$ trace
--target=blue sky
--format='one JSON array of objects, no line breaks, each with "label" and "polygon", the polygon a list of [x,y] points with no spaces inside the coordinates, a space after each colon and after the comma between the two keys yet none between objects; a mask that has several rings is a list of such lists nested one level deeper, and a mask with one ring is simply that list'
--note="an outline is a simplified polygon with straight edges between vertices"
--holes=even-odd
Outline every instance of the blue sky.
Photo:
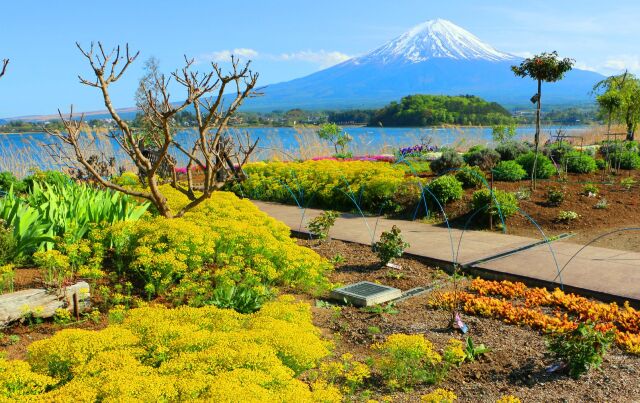
[{"label": "blue sky", "polygon": [[543,51],[557,50],[561,55],[576,58],[577,66],[608,74],[627,69],[640,74],[640,4],[637,0],[617,1],[490,1],[345,0],[339,1],[246,0],[241,2],[140,0],[133,1],[113,0],[100,2],[80,1],[24,1],[3,3],[0,42],[0,59],[11,58],[7,76],[0,80],[0,117],[55,113],[58,107],[66,110],[71,103],[78,110],[102,110],[100,93],[78,83],[77,74],[92,77],[85,60],[74,46],[75,40],[87,45],[93,40],[101,40],[108,46],[129,42],[131,47],[141,51],[140,58],[112,90],[112,98],[117,107],[133,106],[133,95],[145,59],[153,55],[160,60],[162,69],[168,72],[180,66],[185,54],[198,60],[202,69],[207,68],[207,60],[220,60],[233,51],[254,59],[253,69],[259,72],[261,85],[297,78],[354,56],[364,54],[421,22],[436,18],[449,19],[500,50],[525,56]]}]

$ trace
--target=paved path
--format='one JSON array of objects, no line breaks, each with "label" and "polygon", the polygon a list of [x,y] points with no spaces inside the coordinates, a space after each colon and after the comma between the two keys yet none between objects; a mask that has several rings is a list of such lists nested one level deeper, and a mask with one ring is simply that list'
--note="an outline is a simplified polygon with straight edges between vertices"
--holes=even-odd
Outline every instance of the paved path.
[{"label": "paved path", "polygon": [[[480,231],[463,231],[411,221],[371,217],[366,218],[344,213],[336,222],[330,234],[335,239],[371,245],[372,239],[378,240],[380,233],[396,225],[401,229],[403,236],[411,245],[407,252],[441,264],[450,265],[454,262],[477,272],[502,278],[518,278],[543,285],[560,284],[558,269],[562,270],[561,274],[562,282],[567,289],[585,292],[597,296],[619,300],[626,299],[640,304],[640,235],[638,253],[588,246],[576,255],[583,246],[564,241],[538,244],[540,239]],[[307,232],[306,223],[323,211],[308,208],[305,212],[297,207],[266,202],[254,201],[255,205],[271,216],[285,223],[294,231]],[[502,254],[507,255],[499,258],[494,257]]]}]

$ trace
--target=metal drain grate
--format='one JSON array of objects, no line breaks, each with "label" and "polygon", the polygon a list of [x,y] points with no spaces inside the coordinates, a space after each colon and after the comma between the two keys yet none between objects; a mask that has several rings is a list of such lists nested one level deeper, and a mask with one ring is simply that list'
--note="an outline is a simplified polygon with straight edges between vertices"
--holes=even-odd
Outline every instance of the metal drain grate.
[{"label": "metal drain grate", "polygon": [[386,302],[400,297],[403,293],[399,289],[366,281],[364,281],[333,290],[331,293],[331,298],[342,301],[345,300],[349,303],[356,306],[369,306]]}]

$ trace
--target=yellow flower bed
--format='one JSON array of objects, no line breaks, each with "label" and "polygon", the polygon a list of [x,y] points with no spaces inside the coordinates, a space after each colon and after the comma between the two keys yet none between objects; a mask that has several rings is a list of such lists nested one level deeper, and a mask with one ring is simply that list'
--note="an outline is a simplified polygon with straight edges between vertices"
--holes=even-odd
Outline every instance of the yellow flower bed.
[{"label": "yellow flower bed", "polygon": [[233,189],[236,194],[255,199],[282,202],[295,203],[293,195],[303,207],[309,204],[339,210],[350,210],[356,207],[347,194],[353,194],[362,209],[376,212],[387,202],[393,199],[401,184],[405,181],[405,167],[382,162],[321,160],[319,161],[289,162],[259,162],[248,164],[243,168],[248,175],[248,179],[239,184],[234,185]]},{"label": "yellow flower bed", "polygon": [[295,303],[291,297],[282,297],[278,301],[267,303],[258,313],[246,315],[213,307],[168,309],[160,307],[148,307],[130,310],[121,324],[112,324],[104,330],[96,331],[73,329],[62,330],[50,338],[35,342],[29,347],[27,361],[0,361],[0,399],[10,401],[73,401],[77,402],[116,401],[159,402],[192,400],[226,402],[236,401],[249,402],[278,401],[313,402],[336,402],[341,400],[340,391],[321,382],[310,386],[296,378],[300,373],[317,366],[320,360],[329,355],[330,343],[320,339],[317,329],[312,324],[309,304]]},{"label": "yellow flower bed", "polygon": [[[179,299],[190,300],[195,295],[203,295],[210,291],[212,282],[217,286],[233,286],[254,287],[256,292],[263,292],[266,286],[285,285],[311,292],[322,292],[330,287],[325,273],[333,268],[328,262],[310,249],[299,246],[290,237],[289,227],[262,212],[249,201],[240,199],[231,192],[216,192],[212,197],[178,219],[168,219],[157,217],[133,223],[119,223],[108,229],[106,238],[113,246],[116,266],[143,281],[149,295],[163,295],[170,291]],[[172,210],[177,211],[189,201],[183,194],[168,186],[164,186],[161,191],[167,196]],[[204,265],[213,269],[203,271]]]}]

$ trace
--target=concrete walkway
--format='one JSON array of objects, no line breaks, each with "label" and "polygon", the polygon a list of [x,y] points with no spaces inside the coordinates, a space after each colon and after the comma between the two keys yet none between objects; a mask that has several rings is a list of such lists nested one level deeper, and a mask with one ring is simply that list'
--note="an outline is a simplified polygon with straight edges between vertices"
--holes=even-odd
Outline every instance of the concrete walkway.
[{"label": "concrete walkway", "polygon": [[[436,264],[451,266],[454,262],[474,273],[499,279],[518,279],[534,285],[559,287],[561,279],[566,291],[575,291],[606,299],[621,301],[628,300],[636,305],[640,303],[640,244],[637,253],[589,246],[576,255],[583,246],[565,241],[541,244],[539,239],[481,231],[465,231],[410,221],[371,217],[366,218],[349,214],[342,214],[330,232],[331,238],[370,245],[373,239],[377,241],[381,232],[389,230],[394,224],[401,229],[404,239],[411,244],[406,253],[424,258]],[[269,215],[283,222],[295,231],[307,232],[306,223],[311,219],[321,214],[322,210],[308,209],[304,212],[298,207],[258,201],[254,201],[255,205]]]}]

